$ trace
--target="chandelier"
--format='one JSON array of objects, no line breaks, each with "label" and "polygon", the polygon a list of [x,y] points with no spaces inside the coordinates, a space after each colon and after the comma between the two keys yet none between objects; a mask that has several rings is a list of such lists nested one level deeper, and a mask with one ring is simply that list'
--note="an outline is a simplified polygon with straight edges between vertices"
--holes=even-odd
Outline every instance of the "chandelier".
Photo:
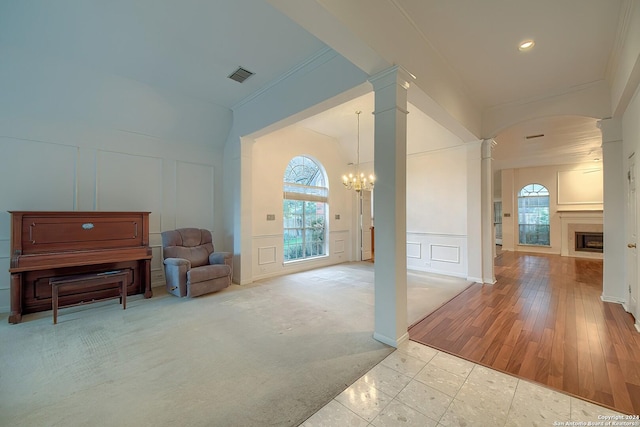
[{"label": "chandelier", "polygon": [[357,157],[355,167],[355,173],[350,173],[347,175],[343,175],[343,185],[349,190],[354,190],[359,193],[362,190],[369,191],[373,190],[375,178],[371,173],[367,178],[364,173],[359,172],[359,163],[360,141],[360,117],[361,111],[356,111],[357,119]]}]

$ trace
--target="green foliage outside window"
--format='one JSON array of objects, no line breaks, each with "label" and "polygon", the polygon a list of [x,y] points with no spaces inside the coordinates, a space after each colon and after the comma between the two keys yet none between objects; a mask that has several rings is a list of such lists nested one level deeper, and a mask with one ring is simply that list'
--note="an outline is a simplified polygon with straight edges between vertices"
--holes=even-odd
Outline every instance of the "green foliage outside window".
[{"label": "green foliage outside window", "polygon": [[549,192],[544,186],[537,184],[528,184],[521,189],[518,195],[519,244],[549,246],[550,244],[549,209]]},{"label": "green foliage outside window", "polygon": [[298,156],[291,160],[287,168],[284,181],[285,197],[283,201],[284,260],[289,261],[326,255],[326,224],[327,206],[326,199],[327,189],[324,183],[324,175],[316,162],[304,156]]}]

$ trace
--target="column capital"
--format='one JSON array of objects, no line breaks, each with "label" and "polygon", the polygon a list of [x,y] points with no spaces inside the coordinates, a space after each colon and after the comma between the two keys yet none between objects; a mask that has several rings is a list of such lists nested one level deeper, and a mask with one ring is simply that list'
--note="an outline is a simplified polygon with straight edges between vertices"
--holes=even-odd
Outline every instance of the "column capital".
[{"label": "column capital", "polygon": [[369,81],[373,86],[375,91],[393,84],[401,85],[406,90],[408,90],[411,81],[415,80],[415,76],[399,65],[395,65],[370,76]]},{"label": "column capital", "polygon": [[492,158],[492,152],[493,148],[497,145],[496,141],[492,139],[484,139],[481,144],[482,158],[484,159],[488,158]]},{"label": "column capital", "polygon": [[602,144],[611,142],[622,141],[622,124],[620,118],[605,118],[607,119],[602,119],[597,122],[597,127],[601,130],[602,136]]}]

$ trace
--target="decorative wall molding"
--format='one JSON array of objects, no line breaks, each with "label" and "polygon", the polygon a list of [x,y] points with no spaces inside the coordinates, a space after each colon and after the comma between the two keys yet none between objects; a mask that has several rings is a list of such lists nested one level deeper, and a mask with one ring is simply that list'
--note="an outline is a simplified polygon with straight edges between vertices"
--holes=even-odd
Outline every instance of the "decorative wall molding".
[{"label": "decorative wall molding", "polygon": [[406,245],[407,257],[410,258],[414,258],[418,259],[422,258],[422,256],[421,252],[422,246],[420,242],[407,242]]},{"label": "decorative wall molding", "polygon": [[266,239],[282,238],[285,236],[281,233],[277,234],[269,234],[255,235],[253,236],[253,240],[257,240]]},{"label": "decorative wall molding", "polygon": [[603,204],[603,172],[601,166],[588,169],[557,171],[557,205],[578,205]]},{"label": "decorative wall molding", "polygon": [[258,248],[258,265],[272,264],[276,264],[276,257],[277,251],[276,246],[269,246],[267,247],[262,247]]},{"label": "decorative wall molding", "polygon": [[453,276],[458,277],[467,278],[468,273],[467,258],[467,236],[422,232],[407,232],[407,268],[413,270],[422,271]]},{"label": "decorative wall molding", "polygon": [[430,260],[433,261],[437,261],[458,264],[460,263],[460,247],[455,245],[450,245],[432,244],[429,246]]},{"label": "decorative wall molding", "polygon": [[466,239],[468,235],[464,234],[459,234],[443,233],[421,232],[411,231],[407,231],[407,235],[426,236],[438,237],[451,238],[462,238]]}]

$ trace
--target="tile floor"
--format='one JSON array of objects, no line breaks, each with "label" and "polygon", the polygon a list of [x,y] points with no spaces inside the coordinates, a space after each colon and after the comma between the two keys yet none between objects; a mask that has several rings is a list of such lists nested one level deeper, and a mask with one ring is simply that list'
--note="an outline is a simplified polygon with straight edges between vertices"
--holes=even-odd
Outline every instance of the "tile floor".
[{"label": "tile floor", "polygon": [[[619,413],[552,390],[545,387],[498,372],[417,343],[408,341],[303,423],[302,427],[329,426],[418,426],[422,427],[449,426],[538,426],[607,425],[607,421],[624,416]],[[625,425],[640,426],[640,422],[619,418],[617,422],[631,422]]]}]

